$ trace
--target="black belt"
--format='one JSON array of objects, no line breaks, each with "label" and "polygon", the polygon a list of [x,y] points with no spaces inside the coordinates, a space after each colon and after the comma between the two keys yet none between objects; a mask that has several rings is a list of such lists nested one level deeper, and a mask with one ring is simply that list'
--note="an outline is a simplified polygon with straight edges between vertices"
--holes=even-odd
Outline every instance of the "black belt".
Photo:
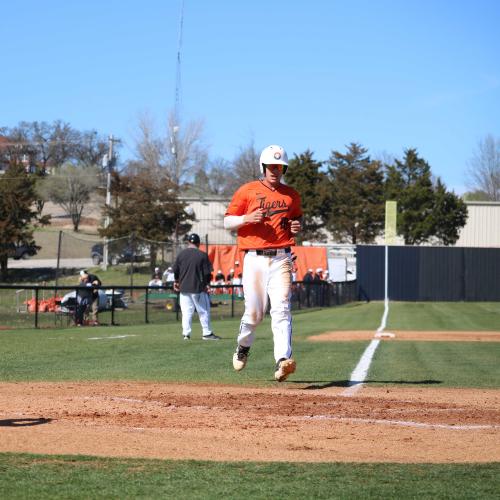
[{"label": "black belt", "polygon": [[258,255],[265,256],[271,256],[273,257],[279,254],[284,253],[290,253],[291,251],[291,247],[287,247],[285,248],[276,249],[270,248],[264,249],[246,250],[246,253],[251,252],[255,252],[257,256]]}]

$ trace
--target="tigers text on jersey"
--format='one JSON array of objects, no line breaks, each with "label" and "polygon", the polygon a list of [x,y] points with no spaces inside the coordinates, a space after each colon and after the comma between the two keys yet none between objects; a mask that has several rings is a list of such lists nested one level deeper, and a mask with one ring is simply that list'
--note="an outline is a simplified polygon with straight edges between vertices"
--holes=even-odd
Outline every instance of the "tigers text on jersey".
[{"label": "tigers text on jersey", "polygon": [[238,229],[238,245],[241,250],[271,248],[284,248],[296,244],[290,230],[290,221],[302,216],[300,197],[296,190],[281,183],[276,190],[268,187],[260,180],[242,185],[235,193],[229,205],[225,215],[243,215],[254,212],[257,208],[263,208],[265,212],[263,222],[255,224],[245,224]]}]

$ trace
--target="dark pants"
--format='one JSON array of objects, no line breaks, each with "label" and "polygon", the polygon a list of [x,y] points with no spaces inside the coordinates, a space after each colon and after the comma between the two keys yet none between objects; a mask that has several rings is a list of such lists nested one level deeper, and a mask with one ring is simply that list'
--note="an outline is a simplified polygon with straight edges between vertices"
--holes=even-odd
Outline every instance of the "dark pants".
[{"label": "dark pants", "polygon": [[78,325],[83,325],[84,321],[84,316],[90,304],[90,299],[86,297],[78,299],[76,308],[75,313],[75,323]]}]

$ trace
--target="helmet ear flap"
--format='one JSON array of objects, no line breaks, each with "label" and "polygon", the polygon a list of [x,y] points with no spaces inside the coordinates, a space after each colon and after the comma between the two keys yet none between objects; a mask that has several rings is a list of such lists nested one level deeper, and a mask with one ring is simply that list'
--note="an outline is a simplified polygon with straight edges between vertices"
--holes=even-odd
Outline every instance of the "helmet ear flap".
[{"label": "helmet ear flap", "polygon": [[282,174],[285,175],[288,168],[288,165],[283,165],[283,167]]}]

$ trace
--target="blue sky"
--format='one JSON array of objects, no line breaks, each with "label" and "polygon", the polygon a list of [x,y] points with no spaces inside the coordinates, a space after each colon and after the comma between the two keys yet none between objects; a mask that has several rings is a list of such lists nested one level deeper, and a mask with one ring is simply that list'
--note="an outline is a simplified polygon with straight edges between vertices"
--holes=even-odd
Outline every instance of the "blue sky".
[{"label": "blue sky", "polygon": [[[204,138],[212,157],[231,159],[252,140],[258,149],[272,143],[282,144],[290,155],[312,149],[317,160],[326,160],[332,150],[342,150],[351,142],[361,143],[375,157],[385,154],[401,157],[405,148],[414,147],[430,163],[433,173],[459,193],[464,190],[466,166],[481,139],[488,134],[500,137],[500,2],[496,0],[314,0],[304,1],[294,0],[185,0],[182,58],[181,113],[183,121],[204,120]],[[149,112],[161,125],[174,105],[180,0],[88,0],[84,1],[30,0],[22,2],[4,2],[0,19],[0,40],[2,51],[0,126],[14,126],[20,121],[49,121],[61,119],[81,130],[94,129],[123,138],[122,157],[130,157],[139,114]]]}]

